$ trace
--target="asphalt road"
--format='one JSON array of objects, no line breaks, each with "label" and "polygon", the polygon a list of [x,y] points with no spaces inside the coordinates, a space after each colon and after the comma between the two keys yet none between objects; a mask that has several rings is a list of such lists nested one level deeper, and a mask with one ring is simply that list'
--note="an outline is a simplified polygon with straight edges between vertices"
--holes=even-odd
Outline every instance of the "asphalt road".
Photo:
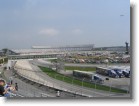
[{"label": "asphalt road", "polygon": [[[74,63],[76,64],[72,63],[66,63],[65,66],[73,66],[86,67],[106,67],[108,65],[106,64],[83,64],[85,63],[81,64],[78,64]],[[109,64],[109,66],[120,66],[118,67],[123,66],[130,66],[130,64]]]},{"label": "asphalt road", "polygon": [[[14,87],[14,83],[18,83],[18,87],[19,87],[18,91],[12,93],[16,94],[21,95],[17,97],[20,97],[43,97],[52,98],[56,98],[57,96],[57,91],[53,89],[49,88],[45,86],[40,86],[39,84],[35,83],[33,83],[33,82],[18,76],[19,75],[14,75],[13,77],[12,72],[11,70],[7,70],[4,72],[4,76],[5,75],[7,79],[11,77],[13,78],[13,85]],[[75,95],[67,92],[64,92],[60,91],[60,97],[57,98],[83,98],[83,97],[79,95]]]},{"label": "asphalt road", "polygon": [[[130,78],[116,78],[118,79],[109,77],[110,80],[107,81],[106,79],[104,82],[104,84],[108,86],[112,85],[110,86],[114,87],[119,88],[127,90],[129,90],[130,82]],[[101,64],[102,65],[98,64],[74,64],[70,63],[72,64],[64,64],[67,66],[72,66],[87,67],[92,67],[101,66],[102,67],[107,65]],[[52,65],[52,63],[46,61],[48,60],[43,60],[39,59],[41,60],[33,60],[33,63],[40,66],[49,67],[49,65]],[[129,66],[129,64],[120,64],[116,65],[120,67],[121,66]],[[107,76],[100,75],[98,76],[101,76],[104,80],[106,77]],[[117,64],[111,64],[113,65],[108,65],[110,66],[114,66]],[[65,73],[65,71],[61,71],[61,73]]]},{"label": "asphalt road", "polygon": [[54,97],[57,95],[55,93],[51,93],[47,91],[44,91],[39,88],[39,89],[34,85],[30,85],[32,84],[28,81],[24,79],[22,79],[18,77],[12,75],[12,71],[10,70],[6,70],[4,73],[5,76],[8,80],[11,76],[13,79],[13,86],[15,86],[15,83],[18,83],[18,89],[19,87],[18,91],[14,92],[21,95],[24,97],[43,97],[43,95],[46,96],[50,97]]},{"label": "asphalt road", "polygon": [[[73,66],[86,67],[105,67],[108,65],[106,64],[93,64],[79,63],[66,63],[63,65],[68,66]],[[32,61],[37,61],[43,65],[51,65],[53,64],[45,59],[37,59],[39,60],[34,60]],[[129,62],[128,64],[121,63],[119,64],[109,64],[109,66],[120,66],[118,67],[123,66],[130,66]]]},{"label": "asphalt road", "polygon": [[[107,97],[116,95],[120,95],[116,93],[107,92],[94,89],[87,88],[83,87],[70,84],[64,82],[51,78],[42,72],[39,71],[42,71],[35,65],[47,66],[47,64],[41,63],[37,61],[32,61],[30,62],[34,64],[32,64],[33,70],[38,71],[40,72],[37,73],[36,73],[38,76],[42,78],[48,82],[50,82],[54,84],[54,86],[56,86],[60,88],[61,86],[61,89],[64,89],[68,91],[77,92],[81,94],[86,95],[90,97]],[[125,95],[128,96],[130,95]]]}]

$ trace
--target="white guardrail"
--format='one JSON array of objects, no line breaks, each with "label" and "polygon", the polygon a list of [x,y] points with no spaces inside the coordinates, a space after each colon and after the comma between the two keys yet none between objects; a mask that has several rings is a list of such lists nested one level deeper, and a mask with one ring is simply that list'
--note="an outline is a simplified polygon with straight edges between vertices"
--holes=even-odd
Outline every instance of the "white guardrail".
[{"label": "white guardrail", "polygon": [[10,97],[25,97],[23,95],[17,94],[11,92],[7,92],[10,94]]},{"label": "white guardrail", "polygon": [[[69,88],[65,88],[64,85],[60,84],[59,86],[57,83],[53,83],[53,82],[42,79],[41,77],[36,74],[38,71],[34,71],[29,69],[25,69],[19,66],[15,66],[17,67],[14,67],[18,75],[20,75],[20,76],[25,78],[33,82],[46,86],[56,89],[57,89],[67,92],[78,95],[80,95],[88,97],[96,97],[93,95],[88,93],[84,93],[82,89],[81,87],[81,89],[77,89],[71,86],[66,86]],[[108,92],[108,95],[104,94],[100,94],[100,93],[94,91],[95,93],[96,94],[101,95],[102,98],[103,96],[106,97],[107,96],[108,97],[113,95],[114,94],[109,94]],[[122,93],[118,93],[116,94],[120,94]]]},{"label": "white guardrail", "polygon": [[[80,95],[88,97],[93,97],[90,95],[85,94],[81,91],[83,90],[79,90],[75,92],[75,89],[73,92],[72,88],[73,89],[71,86],[71,90],[68,90],[61,86],[54,86],[56,85],[50,82],[48,82],[42,79],[36,75],[33,76],[33,72],[34,74],[35,72],[36,71],[24,69],[20,67],[15,67],[15,69],[17,72],[17,74],[24,78],[25,78],[33,82],[46,86],[56,89],[57,89],[67,92],[72,93],[78,95]],[[28,71],[32,72],[30,74],[28,73],[24,73],[22,72],[26,70],[27,71]]]},{"label": "white guardrail", "polygon": [[[17,94],[10,92],[7,93],[11,96],[9,97],[25,97],[23,95]],[[5,97],[1,95],[0,95],[0,97]]]}]

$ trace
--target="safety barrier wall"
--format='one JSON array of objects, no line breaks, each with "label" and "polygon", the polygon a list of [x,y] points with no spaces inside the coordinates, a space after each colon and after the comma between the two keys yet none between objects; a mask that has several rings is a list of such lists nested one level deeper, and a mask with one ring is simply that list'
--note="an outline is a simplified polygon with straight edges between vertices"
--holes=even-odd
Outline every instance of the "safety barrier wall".
[{"label": "safety barrier wall", "polygon": [[[34,70],[30,68],[25,68],[24,66],[24,69],[21,65],[17,65],[17,63],[14,68],[16,71],[16,73],[22,77],[27,79],[31,81],[39,84],[42,85],[52,88],[67,92],[78,95],[80,95],[88,97],[97,97],[98,96],[94,95],[92,96],[92,94],[86,93],[83,92],[83,87],[77,87],[80,89],[75,88],[72,86],[69,85],[71,84],[66,84],[68,85],[68,89],[67,87],[66,89],[64,84],[59,84],[61,85],[52,82],[50,81],[46,81],[48,80],[44,79],[37,75],[37,73],[45,74],[43,72],[39,71],[34,71]],[[99,94],[101,94],[101,98],[102,97],[109,97],[113,95],[109,91],[107,92],[106,90],[107,96],[105,93],[104,95],[98,92],[97,91],[98,95],[99,95],[98,97],[100,96]],[[124,95],[121,93],[115,93],[118,95]],[[94,93],[96,94],[95,90]],[[50,77],[48,76],[47,76],[45,77]]]},{"label": "safety barrier wall", "polygon": [[65,89],[63,86],[65,85],[61,85],[55,84],[51,82],[49,82],[41,78],[34,73],[38,73],[32,70],[24,69],[20,67],[17,67],[16,65],[15,69],[17,74],[24,78],[25,78],[31,81],[45,86],[56,89],[71,93],[78,95],[86,96],[89,97],[93,97],[90,95],[85,94],[82,92],[82,88],[77,91],[77,90],[71,87],[69,89]]}]

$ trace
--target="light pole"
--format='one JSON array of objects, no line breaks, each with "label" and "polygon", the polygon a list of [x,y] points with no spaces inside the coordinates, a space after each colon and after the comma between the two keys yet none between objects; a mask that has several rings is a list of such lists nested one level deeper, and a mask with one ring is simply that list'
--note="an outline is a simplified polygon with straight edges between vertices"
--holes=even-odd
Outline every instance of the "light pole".
[{"label": "light pole", "polygon": [[84,78],[82,80],[82,87],[83,89],[83,84]]},{"label": "light pole", "polygon": [[55,75],[55,80],[56,78],[56,73]]},{"label": "light pole", "polygon": [[66,76],[63,76],[63,83],[64,81],[64,77]]},{"label": "light pole", "polygon": [[128,94],[130,90],[130,86],[128,80],[127,82],[127,94]]},{"label": "light pole", "polygon": [[[112,80],[110,80],[110,90],[109,90],[109,93],[111,93],[111,87],[112,87]],[[110,94],[109,95],[110,95]]]},{"label": "light pole", "polygon": [[74,76],[72,79],[72,86],[73,84]]},{"label": "light pole", "polygon": [[96,89],[96,80],[95,82],[95,91]]},{"label": "light pole", "polygon": [[82,80],[82,92],[83,90],[83,85],[84,77]]}]

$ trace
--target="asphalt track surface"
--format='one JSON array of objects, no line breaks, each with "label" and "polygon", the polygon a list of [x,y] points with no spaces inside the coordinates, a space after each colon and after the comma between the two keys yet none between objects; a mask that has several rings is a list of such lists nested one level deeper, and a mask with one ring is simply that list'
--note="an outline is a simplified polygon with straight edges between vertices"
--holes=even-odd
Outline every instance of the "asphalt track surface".
[{"label": "asphalt track surface", "polygon": [[54,89],[49,88],[45,86],[41,86],[38,84],[28,80],[17,75],[14,75],[13,77],[12,72],[11,70],[5,70],[4,74],[7,79],[9,79],[11,76],[13,79],[13,85],[11,86],[14,86],[14,83],[18,83],[18,89],[19,87],[18,91],[12,92],[12,94],[16,95],[11,97],[16,98],[23,97],[27,98],[29,97],[33,98],[31,97],[36,98],[36,97],[39,98],[37,97],[42,98],[47,98],[45,97],[50,98],[85,98],[79,95],[75,95],[71,93],[66,92],[62,92],[61,90],[60,95],[61,96],[57,97],[57,91]]},{"label": "asphalt track surface", "polygon": [[36,61],[30,61],[30,63],[33,63],[31,65],[33,69],[33,70],[38,71],[36,74],[38,76],[45,80],[45,81],[50,82],[55,86],[59,87],[58,88],[67,90],[69,92],[73,92],[77,93],[77,92],[82,95],[84,95],[90,97],[129,97],[129,94],[120,94],[104,91],[102,91],[94,89],[83,87],[70,84],[54,79],[50,77],[42,72],[41,71],[37,66],[37,65],[42,66],[46,66],[44,67],[48,66],[47,64],[39,62],[40,61],[34,60]]},{"label": "asphalt track surface", "polygon": [[[74,63],[76,64],[72,63],[66,63],[65,66],[73,66],[86,67],[105,67],[109,66],[106,64],[83,64],[85,63],[81,64]],[[125,66],[130,66],[130,64],[109,64],[110,67],[111,66],[119,66],[119,67],[123,66],[127,67]]]},{"label": "asphalt track surface", "polygon": [[[130,78],[112,78],[107,76],[100,75],[98,76],[100,76],[104,79],[106,79],[106,77],[108,77],[110,80],[107,81],[107,80],[104,81],[104,85],[111,86],[117,88],[124,89],[125,90],[129,90],[130,84]],[[65,64],[65,66],[72,66],[87,67],[106,67],[106,65],[104,64],[76,64],[68,63],[70,64]],[[36,64],[41,66],[48,67],[50,66],[48,65],[52,65],[52,63],[46,60],[38,59],[40,60],[34,60],[32,61],[37,63]],[[110,67],[114,66],[119,67],[130,67],[129,64],[113,64],[108,66],[110,66]],[[61,73],[67,74],[71,75],[72,74],[72,70],[68,71],[64,72],[66,71],[61,71]]]},{"label": "asphalt track surface", "polygon": [[37,88],[38,85],[33,84],[32,86],[31,82],[28,81],[22,78],[16,77],[18,76],[13,76],[12,75],[11,70],[6,70],[4,73],[5,77],[8,79],[12,76],[13,79],[13,85],[12,85],[13,87],[15,83],[18,83],[18,89],[19,87],[18,91],[14,92],[13,93],[21,95],[21,97],[44,97],[42,96],[47,97],[54,97],[57,95],[55,93],[51,93],[47,91],[44,91],[39,88]]}]

